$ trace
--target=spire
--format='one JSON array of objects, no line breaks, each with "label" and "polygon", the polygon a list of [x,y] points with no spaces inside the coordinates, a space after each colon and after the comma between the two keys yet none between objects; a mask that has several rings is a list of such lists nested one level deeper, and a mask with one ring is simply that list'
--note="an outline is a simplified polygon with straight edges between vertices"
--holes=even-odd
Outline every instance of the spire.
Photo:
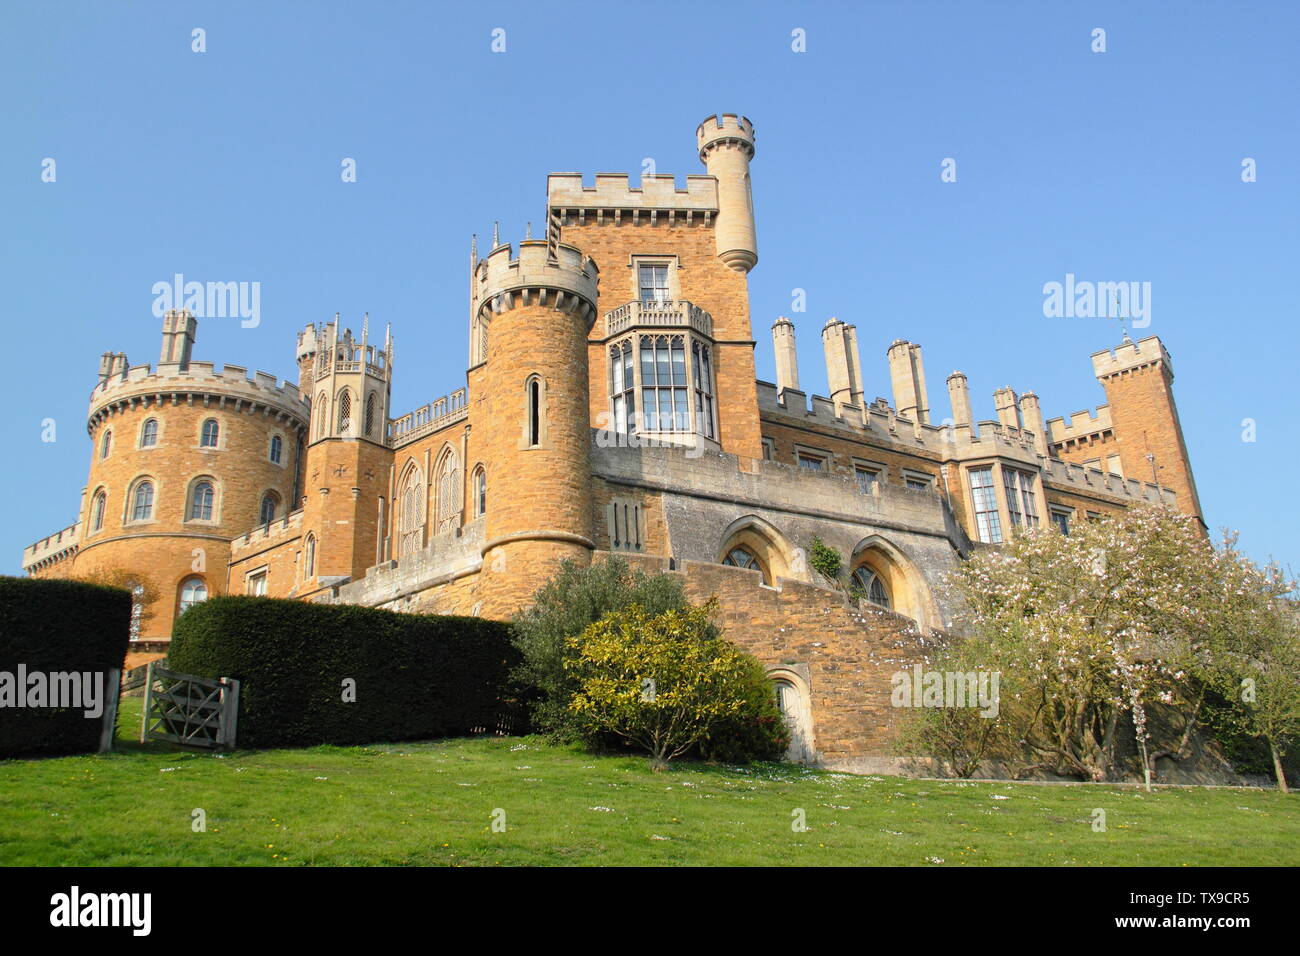
[{"label": "spire", "polygon": [[499,221],[494,221],[493,232],[493,247],[494,249],[500,244],[499,235]]},{"label": "spire", "polygon": [[532,238],[531,231],[531,221],[526,223],[526,233],[525,240],[530,242]]},{"label": "spire", "polygon": [[478,255],[477,248],[477,235],[472,233],[471,240],[471,269],[477,264]]},{"label": "spire", "polygon": [[362,331],[362,344],[363,348],[367,344],[368,338],[368,312],[364,313]]}]

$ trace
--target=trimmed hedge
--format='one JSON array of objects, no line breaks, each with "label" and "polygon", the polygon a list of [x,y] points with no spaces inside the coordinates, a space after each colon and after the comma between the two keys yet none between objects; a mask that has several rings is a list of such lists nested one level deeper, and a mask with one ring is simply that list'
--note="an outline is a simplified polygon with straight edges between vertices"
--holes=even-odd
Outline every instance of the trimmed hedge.
[{"label": "trimmed hedge", "polygon": [[[96,672],[104,674],[102,707],[119,688],[108,684],[106,671],[123,666],[130,638],[132,595],[126,590],[66,580],[0,577],[0,670],[16,681],[19,664],[25,665],[27,672]],[[83,708],[36,708],[4,706],[0,708],[0,757],[86,753],[98,750],[103,718],[87,718]]]},{"label": "trimmed hedge", "polygon": [[[405,614],[350,605],[328,605],[261,597],[220,596],[192,606],[177,621],[168,655],[169,669],[206,677],[229,677],[241,681],[237,744],[242,747],[286,747],[324,744],[347,745],[465,735],[504,727],[516,732],[522,719],[508,675],[519,661],[507,624],[475,618]],[[344,680],[355,681],[355,702],[344,702]]]}]

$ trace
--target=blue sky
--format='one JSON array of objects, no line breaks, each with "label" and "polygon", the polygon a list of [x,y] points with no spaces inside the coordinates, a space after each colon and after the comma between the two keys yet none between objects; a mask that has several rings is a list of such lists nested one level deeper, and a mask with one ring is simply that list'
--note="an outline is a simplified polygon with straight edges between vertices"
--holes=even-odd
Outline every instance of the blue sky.
[{"label": "blue sky", "polygon": [[[102,351],[126,351],[133,363],[157,362],[160,337],[150,288],[178,272],[197,280],[261,282],[261,325],[212,318],[201,323],[196,357],[295,376],[294,332],[341,311],[349,324],[392,322],[398,347],[394,411],[400,414],[464,384],[469,236],[500,220],[503,240],[542,220],[548,171],[639,171],[648,156],[661,173],[700,173],[693,130],[711,112],[742,112],[754,120],[759,144],[753,172],[761,260],[750,278],[759,377],[774,378],[769,326],[778,314],[795,319],[804,389],[826,392],[818,330],[832,314],[858,326],[868,396],[890,395],[884,351],[895,337],[922,343],[935,417],[948,415],[943,378],[956,367],[969,373],[977,417],[993,418],[992,391],[1003,384],[1038,391],[1048,418],[1102,403],[1088,355],[1120,340],[1115,320],[1044,318],[1042,285],[1073,273],[1082,280],[1151,282],[1151,325],[1173,354],[1179,406],[1209,525],[1238,528],[1249,552],[1297,564],[1295,310],[1300,144],[1296,3],[674,3],[635,4],[205,3],[7,3],[0,12],[0,242],[8,355],[0,436],[7,453],[0,573],[18,573],[22,547],[73,521],[90,460],[83,419]],[[340,182],[342,158],[357,160],[358,182]],[[806,289],[807,312],[790,313],[793,288]],[[940,182],[941,161],[956,159],[957,182]],[[58,421],[58,441],[40,441],[44,418]],[[1241,182],[1243,158],[1256,160],[1258,182]],[[43,158],[56,159],[57,182],[41,182]],[[193,28],[206,30],[206,53],[191,52]],[[505,29],[506,52],[491,52],[493,29]],[[1091,52],[1096,27],[1106,30],[1106,53]],[[806,53],[791,51],[794,29],[806,31]],[[1256,441],[1242,441],[1244,418],[1256,421]]]}]

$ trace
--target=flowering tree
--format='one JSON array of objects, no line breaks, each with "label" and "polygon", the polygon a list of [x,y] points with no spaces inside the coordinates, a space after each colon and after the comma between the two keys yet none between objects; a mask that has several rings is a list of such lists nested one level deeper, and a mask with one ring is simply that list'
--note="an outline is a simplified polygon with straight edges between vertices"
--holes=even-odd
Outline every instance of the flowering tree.
[{"label": "flowering tree", "polygon": [[[969,609],[967,628],[971,639],[986,642],[992,662],[1002,670],[1002,711],[1031,760],[1030,767],[1097,781],[1109,778],[1116,770],[1116,749],[1123,717],[1131,716],[1148,781],[1155,755],[1177,755],[1186,744],[1152,755],[1147,713],[1152,702],[1185,705],[1192,686],[1188,670],[1200,666],[1208,648],[1224,638],[1257,595],[1237,556],[1211,547],[1195,519],[1166,508],[1134,507],[1119,515],[1076,525],[1067,537],[1054,528],[1028,529],[1001,548],[982,551],[956,571],[955,582]],[[1243,591],[1236,603],[1227,601],[1227,591]]]},{"label": "flowering tree", "polygon": [[690,606],[653,615],[638,605],[608,614],[578,637],[568,639],[572,653],[563,665],[576,678],[577,688],[567,707],[593,731],[618,735],[647,751],[656,770],[708,738],[713,731],[739,720],[768,728],[769,746],[784,747],[784,733],[772,686],[755,660],[730,642],[720,639],[710,619],[713,605]]}]

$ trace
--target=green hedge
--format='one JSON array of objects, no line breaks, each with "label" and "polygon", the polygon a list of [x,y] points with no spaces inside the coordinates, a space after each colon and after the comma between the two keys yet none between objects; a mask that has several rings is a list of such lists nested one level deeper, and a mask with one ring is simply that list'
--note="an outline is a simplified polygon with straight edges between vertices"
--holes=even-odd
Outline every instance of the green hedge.
[{"label": "green hedge", "polygon": [[[404,614],[349,605],[327,605],[259,597],[223,596],[193,606],[177,620],[168,656],[168,668],[205,677],[229,677],[241,681],[237,744],[242,747],[282,747],[324,744],[346,745],[452,736],[502,729],[518,731],[520,717],[508,676],[520,659],[511,642],[509,625],[477,618]],[[355,681],[355,702],[343,701],[344,680]]]},{"label": "green hedge", "polygon": [[[128,591],[73,581],[0,576],[0,669],[6,682],[15,681],[20,663],[28,673],[91,672],[103,673],[101,706],[107,708],[107,698],[118,690],[107,682],[107,670],[123,667],[130,637],[132,597]],[[0,706],[0,757],[84,753],[97,751],[103,719],[86,717],[83,708],[16,707]]]}]

